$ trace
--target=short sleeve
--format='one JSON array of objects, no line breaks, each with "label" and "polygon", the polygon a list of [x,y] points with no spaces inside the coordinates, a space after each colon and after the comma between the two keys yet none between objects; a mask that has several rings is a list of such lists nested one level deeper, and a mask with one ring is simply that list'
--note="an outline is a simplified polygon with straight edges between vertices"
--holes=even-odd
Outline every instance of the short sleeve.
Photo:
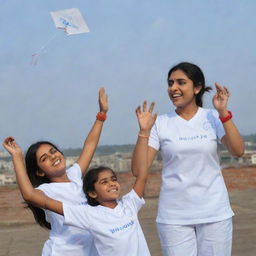
[{"label": "short sleeve", "polygon": [[64,224],[65,224],[77,227],[83,229],[88,229],[89,227],[89,222],[87,213],[86,208],[89,206],[87,205],[82,205],[76,206],[63,203],[64,220]]},{"label": "short sleeve", "polygon": [[225,134],[225,131],[223,125],[220,120],[219,117],[219,115],[217,111],[215,110],[213,110],[212,113],[213,113],[214,121],[216,132],[216,134],[218,138],[219,143],[221,143],[221,140]]},{"label": "short sleeve", "polygon": [[52,197],[52,193],[50,184],[46,183],[44,183],[34,189],[36,189],[41,190],[46,196],[51,197]]},{"label": "short sleeve", "polygon": [[145,203],[145,200],[144,199],[139,197],[136,192],[132,189],[130,192],[122,197],[122,200],[124,204],[129,204],[133,209],[136,213],[138,212]]},{"label": "short sleeve", "polygon": [[159,150],[160,148],[160,142],[157,130],[157,124],[158,119],[157,119],[153,127],[152,127],[149,139],[148,145],[156,150]]},{"label": "short sleeve", "polygon": [[75,163],[69,168],[68,168],[66,172],[67,172],[68,178],[72,181],[77,183],[81,183],[82,181],[82,174],[81,169],[79,165],[80,164]]}]

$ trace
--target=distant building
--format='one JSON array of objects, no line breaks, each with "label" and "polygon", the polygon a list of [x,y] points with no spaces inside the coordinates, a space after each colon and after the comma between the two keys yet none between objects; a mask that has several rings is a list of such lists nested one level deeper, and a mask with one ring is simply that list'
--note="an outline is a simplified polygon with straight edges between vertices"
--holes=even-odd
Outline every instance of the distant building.
[{"label": "distant building", "polygon": [[256,151],[252,150],[245,150],[245,151],[242,157],[236,157],[232,156],[229,152],[225,150],[220,152],[220,161],[222,165],[228,165],[226,164],[237,165],[235,164],[242,165],[247,165],[256,164]]},{"label": "distant building", "polygon": [[0,185],[7,185],[16,184],[16,178],[14,174],[0,174]]}]

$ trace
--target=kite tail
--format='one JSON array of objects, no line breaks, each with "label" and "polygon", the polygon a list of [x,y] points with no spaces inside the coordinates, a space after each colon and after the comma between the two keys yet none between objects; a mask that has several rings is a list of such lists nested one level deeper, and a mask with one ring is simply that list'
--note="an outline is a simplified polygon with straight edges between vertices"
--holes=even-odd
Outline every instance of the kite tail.
[{"label": "kite tail", "polygon": [[40,56],[47,46],[57,37],[58,33],[57,31],[51,38],[49,38],[47,42],[42,46],[40,48],[36,53],[32,54],[31,63],[29,64],[33,65],[36,65]]}]

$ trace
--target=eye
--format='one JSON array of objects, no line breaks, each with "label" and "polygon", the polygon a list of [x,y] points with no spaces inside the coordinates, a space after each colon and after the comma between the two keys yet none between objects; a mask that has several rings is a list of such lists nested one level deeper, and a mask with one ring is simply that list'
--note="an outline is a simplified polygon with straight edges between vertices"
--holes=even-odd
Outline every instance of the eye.
[{"label": "eye", "polygon": [[112,180],[113,181],[117,181],[117,177],[113,177]]},{"label": "eye", "polygon": [[168,80],[168,86],[171,87],[173,85],[174,81],[172,80]]},{"label": "eye", "polygon": [[53,154],[58,151],[54,148],[51,148],[50,153]]},{"label": "eye", "polygon": [[178,80],[178,84],[181,85],[185,85],[186,83],[186,81],[184,80]]},{"label": "eye", "polygon": [[46,157],[42,157],[41,160],[43,162],[48,158]]}]

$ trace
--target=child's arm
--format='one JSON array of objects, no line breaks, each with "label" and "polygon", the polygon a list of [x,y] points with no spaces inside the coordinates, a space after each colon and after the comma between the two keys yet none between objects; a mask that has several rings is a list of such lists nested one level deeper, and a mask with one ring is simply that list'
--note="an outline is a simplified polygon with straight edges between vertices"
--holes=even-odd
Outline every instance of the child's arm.
[{"label": "child's arm", "polygon": [[63,215],[63,210],[62,203],[58,201],[52,199],[48,197],[41,191],[37,189],[33,188],[33,187],[28,177],[26,170],[22,151],[21,149],[13,137],[7,137],[3,143],[4,148],[9,152],[12,158],[13,163],[17,181],[21,193],[24,200],[38,207],[50,210]]},{"label": "child's arm", "polygon": [[133,152],[133,158],[136,158],[136,172],[133,171],[133,175],[137,178],[134,185],[134,189],[136,193],[137,193],[139,197],[143,197],[146,183],[148,174],[148,162],[147,158],[148,140],[150,133],[150,131],[156,119],[157,115],[158,114],[152,115],[152,112],[154,107],[154,103],[151,103],[151,104],[148,111],[147,108],[147,103],[145,100],[143,104],[143,109],[142,111],[140,105],[136,110],[137,119],[140,127],[140,130],[135,148]]},{"label": "child's arm", "polygon": [[[99,120],[97,119],[94,124],[85,141],[84,144],[82,151],[77,161],[81,169],[83,176],[90,164],[92,158],[95,152],[101,133],[104,121]],[[106,114],[108,110],[108,98],[105,92],[105,88],[100,88],[99,93],[99,102],[100,112]]]}]

